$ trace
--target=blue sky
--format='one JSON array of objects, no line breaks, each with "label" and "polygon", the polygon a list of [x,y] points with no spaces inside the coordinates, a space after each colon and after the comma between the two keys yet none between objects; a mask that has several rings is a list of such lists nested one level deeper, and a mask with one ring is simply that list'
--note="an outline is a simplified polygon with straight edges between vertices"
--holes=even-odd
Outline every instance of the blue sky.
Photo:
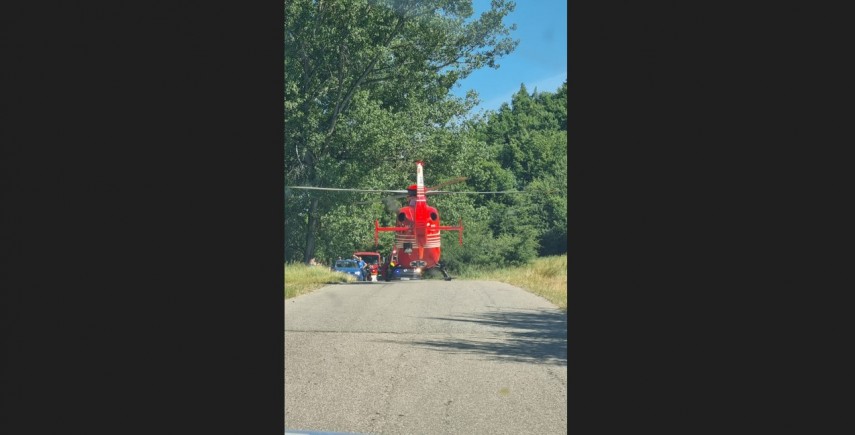
[{"label": "blue sky", "polygon": [[[517,48],[510,54],[498,60],[499,69],[483,68],[473,72],[470,76],[456,84],[452,89],[453,95],[462,96],[471,88],[478,92],[481,104],[473,110],[497,110],[504,101],[510,103],[511,96],[519,90],[520,84],[524,83],[530,94],[533,90],[553,92],[567,79],[567,0],[516,0],[516,9],[503,20],[506,25],[517,24],[517,30],[511,32],[511,36],[519,41]],[[476,16],[488,8],[491,0],[474,0],[473,4]]]}]

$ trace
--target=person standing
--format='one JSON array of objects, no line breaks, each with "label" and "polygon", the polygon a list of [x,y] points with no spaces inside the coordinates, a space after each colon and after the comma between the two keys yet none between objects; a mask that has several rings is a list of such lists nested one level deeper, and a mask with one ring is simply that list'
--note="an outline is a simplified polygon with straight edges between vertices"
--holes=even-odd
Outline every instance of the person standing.
[{"label": "person standing", "polygon": [[370,277],[367,273],[367,263],[363,261],[360,257],[354,254],[353,258],[356,260],[359,268],[362,272],[363,277],[363,281],[370,279]]}]

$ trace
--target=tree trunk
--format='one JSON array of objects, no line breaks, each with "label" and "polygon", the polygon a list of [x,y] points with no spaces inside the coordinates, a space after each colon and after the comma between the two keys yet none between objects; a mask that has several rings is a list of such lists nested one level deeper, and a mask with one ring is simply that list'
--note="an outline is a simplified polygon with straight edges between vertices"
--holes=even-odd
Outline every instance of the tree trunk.
[{"label": "tree trunk", "polygon": [[306,248],[304,254],[304,263],[308,264],[315,254],[316,234],[318,227],[319,220],[318,215],[318,198],[314,197],[310,201],[310,206],[308,216],[308,220],[306,242]]}]

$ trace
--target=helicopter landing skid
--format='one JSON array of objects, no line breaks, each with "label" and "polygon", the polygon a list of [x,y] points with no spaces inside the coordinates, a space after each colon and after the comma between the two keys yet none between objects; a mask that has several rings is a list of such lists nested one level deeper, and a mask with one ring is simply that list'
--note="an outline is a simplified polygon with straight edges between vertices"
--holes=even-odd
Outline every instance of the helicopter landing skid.
[{"label": "helicopter landing skid", "polygon": [[444,280],[448,281],[452,280],[452,277],[448,275],[447,271],[445,269],[443,264],[437,263],[437,265],[439,269],[442,273],[444,277]]}]

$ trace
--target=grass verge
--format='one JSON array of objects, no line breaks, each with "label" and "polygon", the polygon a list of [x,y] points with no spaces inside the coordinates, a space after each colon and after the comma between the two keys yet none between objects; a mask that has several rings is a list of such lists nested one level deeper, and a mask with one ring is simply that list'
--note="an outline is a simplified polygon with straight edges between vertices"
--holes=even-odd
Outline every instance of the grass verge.
[{"label": "grass verge", "polygon": [[496,270],[487,270],[475,268],[470,268],[459,272],[458,279],[483,280],[494,280],[510,284],[521,288],[543,297],[563,310],[567,309],[567,258],[565,254],[561,256],[543,257],[535,259],[530,265]]},{"label": "grass verge", "polygon": [[286,263],[284,266],[284,285],[285,299],[291,298],[308,293],[329,284],[355,281],[355,278],[339,272],[334,272],[323,266],[308,266],[302,263]]},{"label": "grass verge", "polygon": [[[476,268],[468,268],[454,274],[456,278],[466,280],[491,280],[503,282],[519,287],[543,297],[566,312],[567,302],[567,257],[559,256],[537,258],[530,265],[496,270],[491,270]],[[284,268],[285,294],[285,299],[305,294],[329,284],[356,281],[352,276],[330,271],[328,268],[320,266],[308,266],[302,263],[287,263]]]}]

